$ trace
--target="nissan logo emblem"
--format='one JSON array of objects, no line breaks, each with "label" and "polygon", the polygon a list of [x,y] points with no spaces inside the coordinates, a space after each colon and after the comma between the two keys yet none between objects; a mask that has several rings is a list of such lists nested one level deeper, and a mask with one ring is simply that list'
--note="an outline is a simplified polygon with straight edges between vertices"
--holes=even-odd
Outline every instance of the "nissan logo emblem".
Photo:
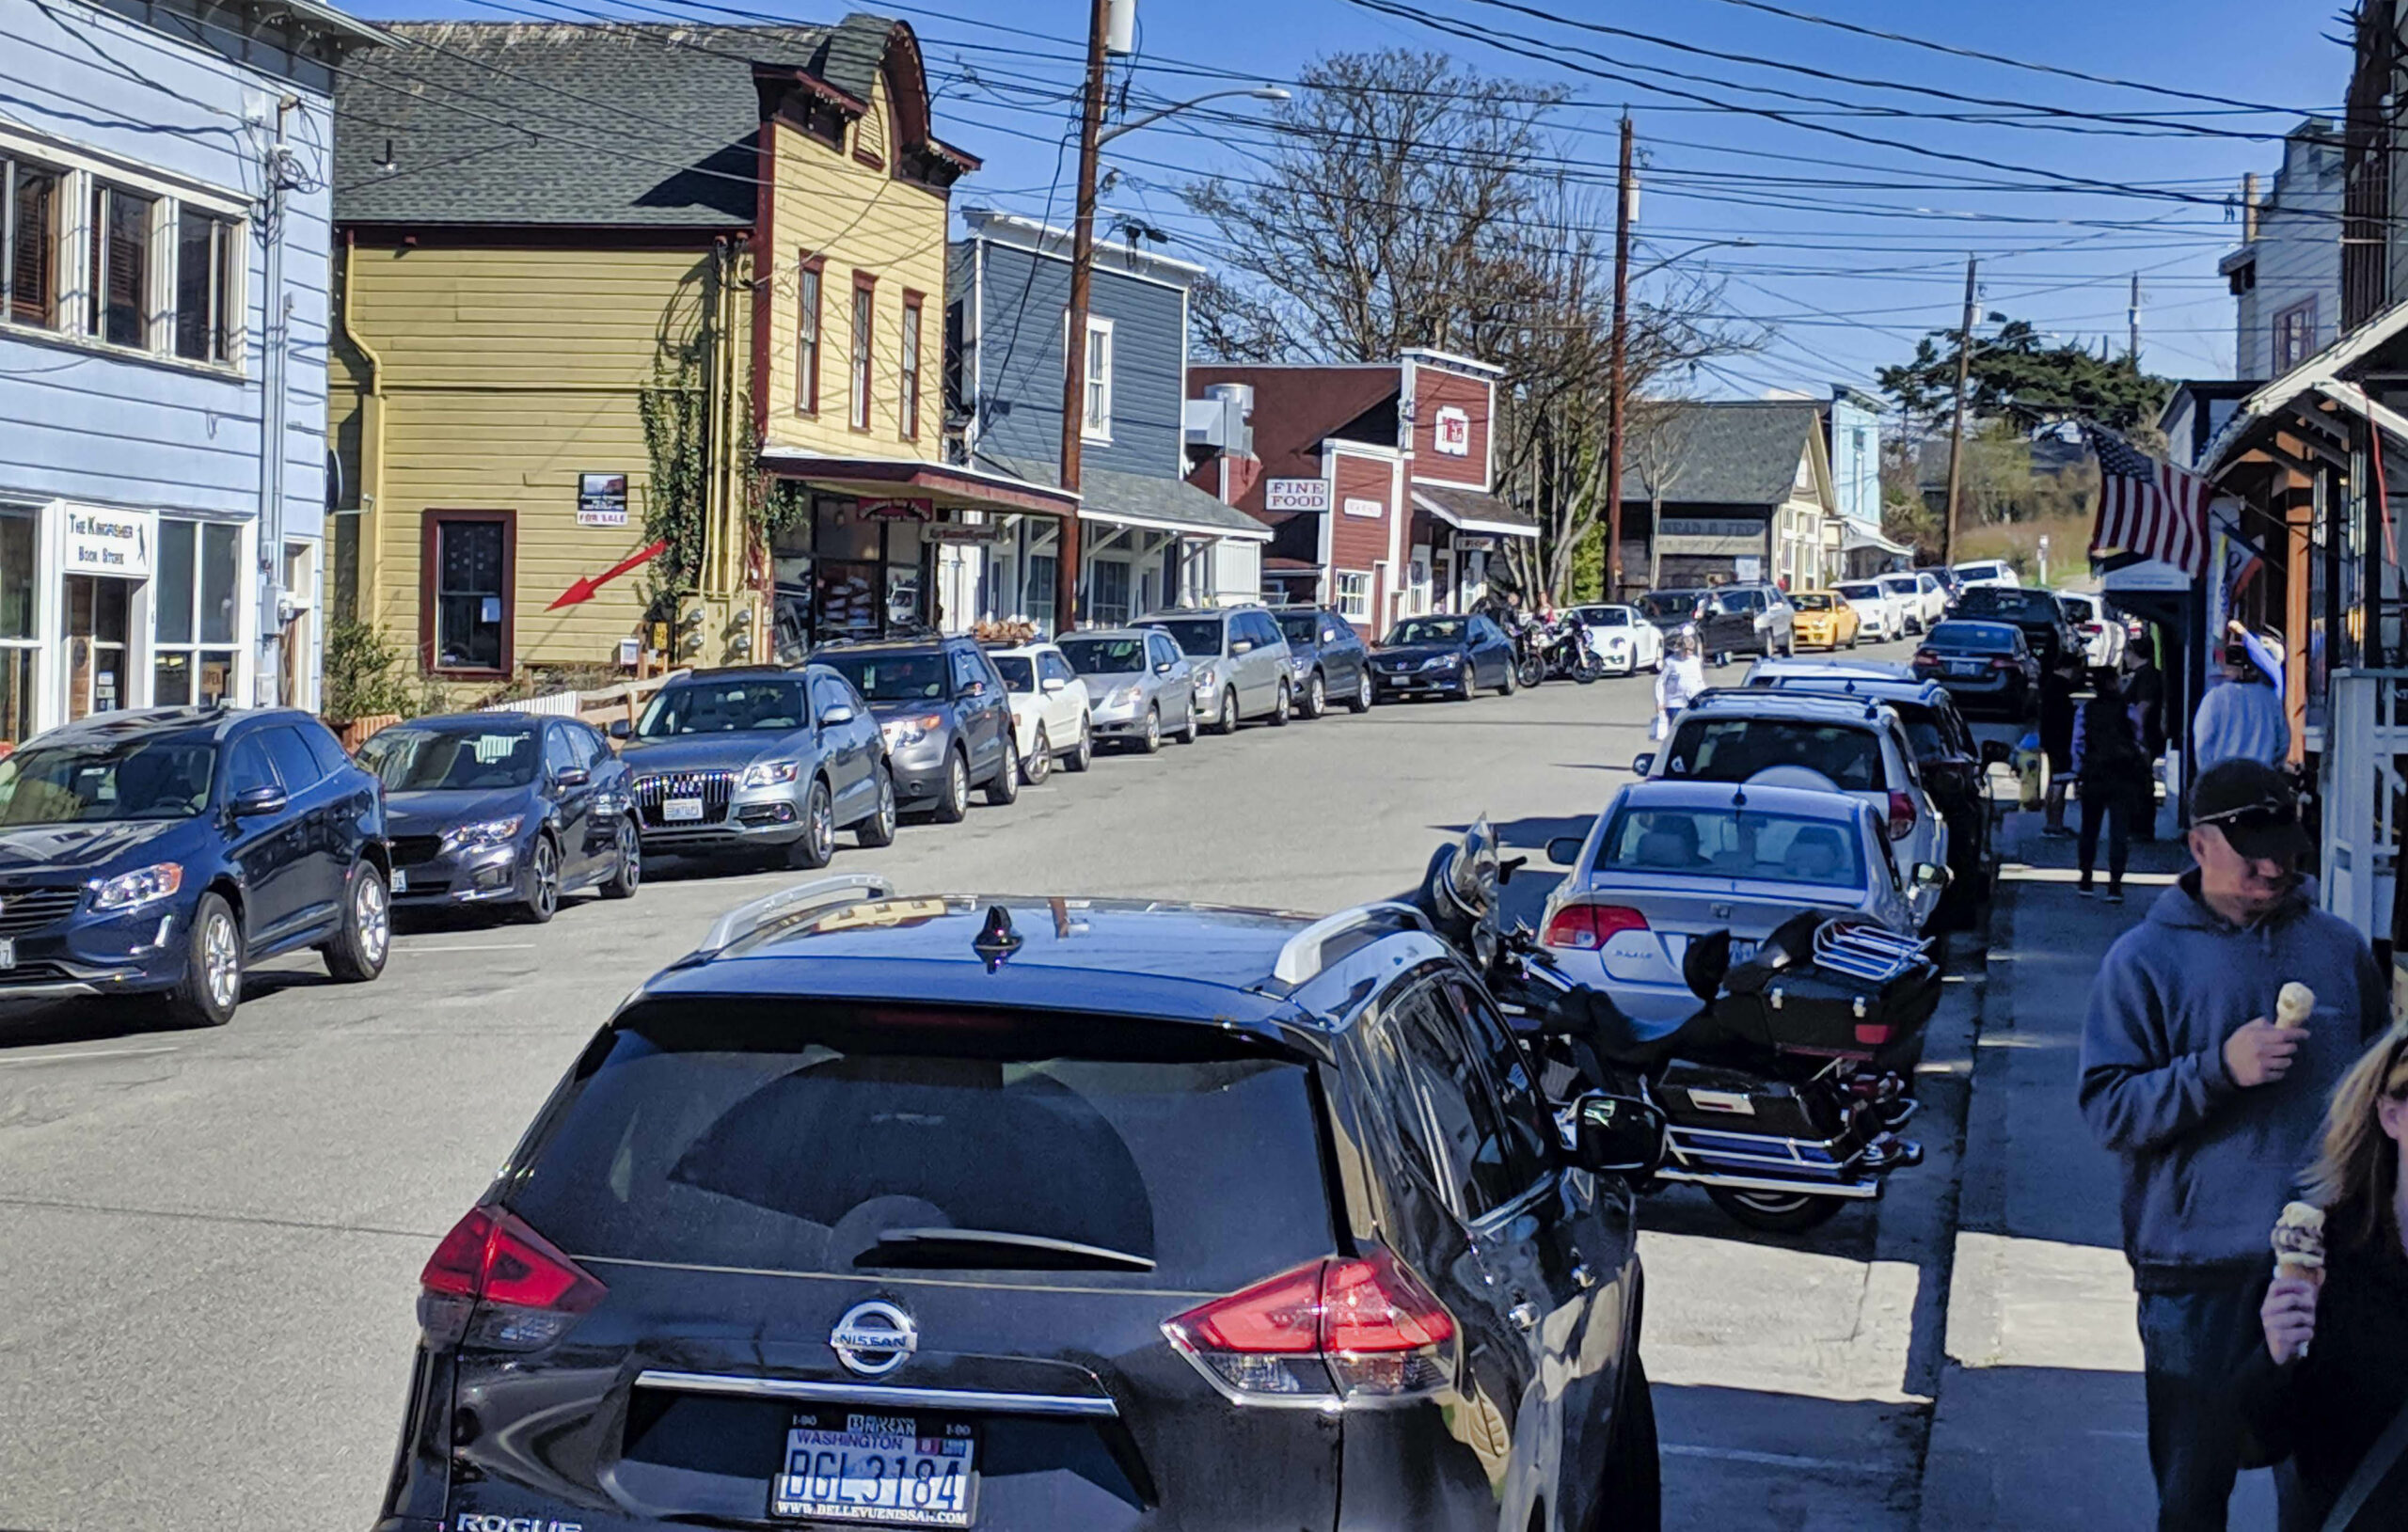
[{"label": "nissan logo emblem", "polygon": [[854,1305],[840,1318],[831,1335],[831,1347],[839,1360],[851,1372],[863,1377],[880,1377],[899,1367],[917,1349],[917,1330],[914,1321],[895,1304],[883,1301],[870,1301]]}]

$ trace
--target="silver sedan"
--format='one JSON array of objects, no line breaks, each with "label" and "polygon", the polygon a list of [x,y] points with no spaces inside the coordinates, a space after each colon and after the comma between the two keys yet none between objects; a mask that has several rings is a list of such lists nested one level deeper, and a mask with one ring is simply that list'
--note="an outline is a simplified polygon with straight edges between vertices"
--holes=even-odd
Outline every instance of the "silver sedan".
[{"label": "silver sedan", "polygon": [[1192,745],[1199,734],[1192,664],[1175,640],[1162,629],[1120,629],[1083,630],[1061,639],[1056,646],[1085,684],[1092,701],[1091,730],[1098,740],[1121,740],[1149,754],[1158,750],[1165,735]]}]

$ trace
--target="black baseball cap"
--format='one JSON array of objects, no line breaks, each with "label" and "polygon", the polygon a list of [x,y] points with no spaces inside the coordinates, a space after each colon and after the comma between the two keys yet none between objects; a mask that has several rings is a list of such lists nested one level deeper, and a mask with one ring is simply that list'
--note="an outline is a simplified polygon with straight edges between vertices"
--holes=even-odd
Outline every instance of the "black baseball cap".
[{"label": "black baseball cap", "polygon": [[2239,854],[2255,861],[2277,861],[2289,868],[2308,851],[2307,837],[2299,818],[2297,797],[2284,772],[2250,758],[2223,761],[2201,774],[2192,788],[2191,809],[2194,825],[2213,825]]}]

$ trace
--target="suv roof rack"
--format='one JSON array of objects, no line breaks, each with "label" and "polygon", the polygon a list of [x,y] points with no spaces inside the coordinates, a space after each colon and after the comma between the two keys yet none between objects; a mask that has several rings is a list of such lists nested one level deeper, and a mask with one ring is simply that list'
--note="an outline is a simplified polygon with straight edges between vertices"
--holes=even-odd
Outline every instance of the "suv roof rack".
[{"label": "suv roof rack", "polygon": [[789,887],[748,902],[721,914],[696,951],[703,955],[717,954],[778,919],[811,909],[893,897],[892,881],[876,875],[856,874],[828,877]]},{"label": "suv roof rack", "polygon": [[1326,950],[1338,938],[1356,930],[1386,925],[1389,933],[1407,930],[1434,931],[1425,915],[1416,907],[1401,901],[1380,901],[1342,910],[1309,924],[1288,940],[1277,956],[1273,971],[1273,979],[1292,987],[1306,983],[1324,970]]}]

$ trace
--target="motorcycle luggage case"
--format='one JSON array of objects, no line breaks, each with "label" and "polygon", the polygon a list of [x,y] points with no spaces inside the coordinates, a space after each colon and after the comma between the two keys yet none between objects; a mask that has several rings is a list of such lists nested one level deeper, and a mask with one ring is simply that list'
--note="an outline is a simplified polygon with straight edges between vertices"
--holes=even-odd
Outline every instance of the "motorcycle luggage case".
[{"label": "motorcycle luggage case", "polygon": [[1657,1098],[1674,1126],[1720,1131],[1749,1133],[1821,1143],[1838,1137],[1846,1125],[1829,1090],[1803,1089],[1739,1070],[1717,1068],[1674,1061],[1656,1086]]},{"label": "motorcycle luggage case", "polygon": [[1901,1068],[1919,1051],[1922,1032],[1936,1009],[1942,990],[1938,967],[1921,961],[1888,981],[1876,982],[1818,966],[1795,967],[1772,978],[1751,1001],[1760,1008],[1764,1034],[1780,1051],[1864,1061],[1877,1069]]}]

